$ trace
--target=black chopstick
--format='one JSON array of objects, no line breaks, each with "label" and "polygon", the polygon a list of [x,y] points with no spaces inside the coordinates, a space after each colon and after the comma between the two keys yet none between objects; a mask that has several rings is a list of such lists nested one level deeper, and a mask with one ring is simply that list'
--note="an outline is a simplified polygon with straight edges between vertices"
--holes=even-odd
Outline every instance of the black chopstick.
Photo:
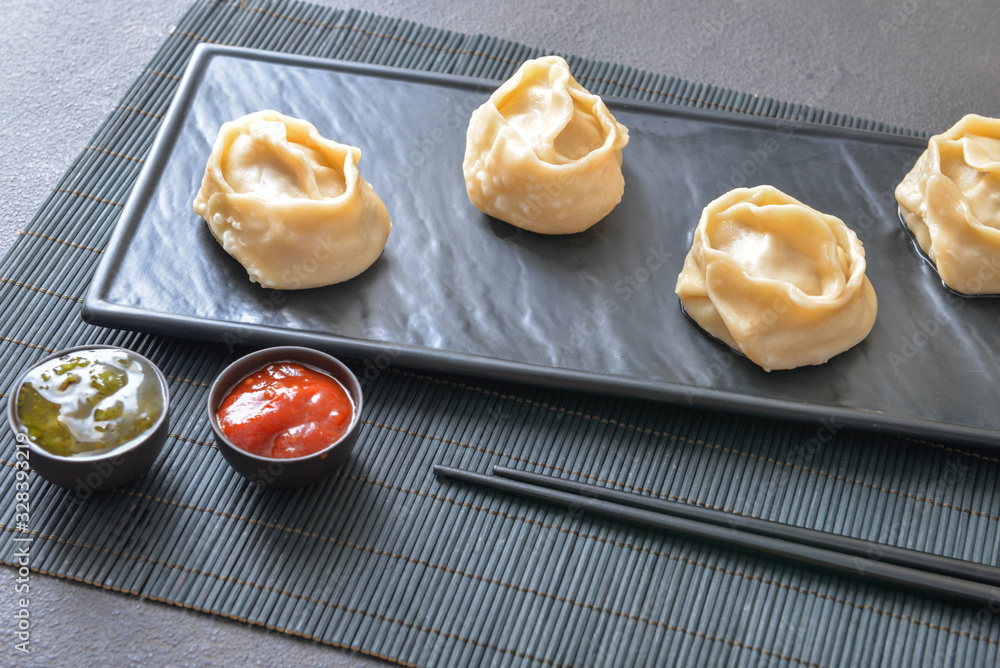
[{"label": "black chopstick", "polygon": [[752,518],[731,513],[602,487],[589,484],[494,465],[493,475],[595,498],[736,529],[845,553],[872,560],[888,562],[917,569],[1000,587],[1000,568],[826,532],[757,518]]},{"label": "black chopstick", "polygon": [[863,581],[894,585],[908,591],[929,594],[952,602],[992,609],[1000,604],[1000,588],[979,582],[877,560],[784,539],[663,513],[530,483],[435,464],[434,474],[450,478],[590,512],[598,515],[658,528],[816,567],[854,577]]}]

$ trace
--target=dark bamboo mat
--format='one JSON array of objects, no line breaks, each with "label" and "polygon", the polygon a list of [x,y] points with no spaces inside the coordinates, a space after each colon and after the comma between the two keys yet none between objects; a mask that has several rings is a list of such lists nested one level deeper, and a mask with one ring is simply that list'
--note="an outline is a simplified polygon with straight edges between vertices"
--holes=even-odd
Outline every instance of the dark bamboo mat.
[{"label": "dark bamboo mat", "polygon": [[[731,416],[686,408],[389,368],[381,358],[351,362],[365,383],[367,406],[359,448],[340,475],[304,491],[271,491],[252,486],[230,470],[214,447],[203,413],[206,386],[224,365],[247,350],[88,326],[80,318],[81,298],[195,46],[206,41],[502,80],[538,50],[484,36],[458,34],[357,11],[341,11],[292,2],[200,3],[193,5],[57,185],[0,264],[0,380],[5,391],[23,367],[48,352],[89,341],[127,345],[154,360],[170,378],[173,433],[151,472],[127,487],[98,495],[73,494],[36,479],[30,485],[33,570],[241,620],[412,665],[804,665],[996,665],[1000,659],[1000,610],[966,609],[659,533],[627,527],[436,480],[430,467],[437,462],[485,471],[493,464],[509,465],[991,564],[998,564],[999,460],[995,454],[846,430],[835,424],[807,425]],[[905,130],[606,63],[569,59],[581,83],[601,94],[893,132]],[[9,541],[15,534],[14,439],[4,439],[0,523]]]}]

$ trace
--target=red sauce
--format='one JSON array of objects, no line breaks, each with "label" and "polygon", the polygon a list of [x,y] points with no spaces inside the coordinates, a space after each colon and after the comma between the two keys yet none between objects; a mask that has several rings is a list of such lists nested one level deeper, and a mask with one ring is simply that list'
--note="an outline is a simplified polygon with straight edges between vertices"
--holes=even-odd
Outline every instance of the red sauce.
[{"label": "red sauce", "polygon": [[281,362],[270,364],[242,380],[221,403],[217,414],[223,433],[238,447],[256,455],[275,458],[289,458],[305,456],[323,449],[343,436],[350,426],[354,408],[350,396],[340,383],[329,375],[293,362]]}]

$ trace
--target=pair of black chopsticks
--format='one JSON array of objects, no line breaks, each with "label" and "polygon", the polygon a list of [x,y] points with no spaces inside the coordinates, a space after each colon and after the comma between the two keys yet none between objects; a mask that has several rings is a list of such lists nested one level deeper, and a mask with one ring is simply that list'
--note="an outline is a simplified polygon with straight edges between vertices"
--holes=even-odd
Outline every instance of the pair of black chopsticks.
[{"label": "pair of black chopsticks", "polygon": [[616,519],[653,527],[832,571],[868,582],[894,585],[910,592],[927,594],[953,602],[996,610],[1000,603],[1000,568],[780,523],[635,494],[499,466],[493,468],[493,476],[440,465],[434,465],[435,474]]}]

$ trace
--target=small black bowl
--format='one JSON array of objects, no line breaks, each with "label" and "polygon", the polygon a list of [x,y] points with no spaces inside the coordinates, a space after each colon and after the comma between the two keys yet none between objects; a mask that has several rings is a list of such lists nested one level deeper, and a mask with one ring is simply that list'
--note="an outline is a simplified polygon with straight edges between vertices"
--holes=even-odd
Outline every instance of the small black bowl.
[{"label": "small black bowl", "polygon": [[[45,357],[24,370],[13,385],[9,394],[7,415],[9,424],[19,444],[27,444],[29,465],[36,473],[53,484],[87,495],[125,485],[147,471],[163,448],[169,431],[169,391],[166,380],[161,371],[148,359],[130,350],[111,345],[84,345],[66,349]],[[158,420],[148,432],[118,447],[98,453],[68,457],[54,454],[31,441],[17,416],[16,404],[25,376],[38,366],[68,354],[99,349],[122,350],[137,358],[152,370],[157,381],[163,402],[163,410]]]},{"label": "small black bowl", "polygon": [[[356,444],[361,427],[362,393],[358,379],[346,366],[334,357],[313,349],[293,346],[284,346],[264,349],[248,355],[236,361],[222,371],[212,384],[207,397],[207,412],[218,448],[230,466],[250,481],[270,487],[287,488],[307,486],[333,474],[342,467]],[[296,458],[273,458],[256,455],[238,447],[228,439],[220,427],[217,412],[222,402],[241,380],[271,363],[285,361],[298,363],[326,373],[336,379],[347,391],[353,402],[353,414],[349,428],[341,438],[316,453]]]}]

